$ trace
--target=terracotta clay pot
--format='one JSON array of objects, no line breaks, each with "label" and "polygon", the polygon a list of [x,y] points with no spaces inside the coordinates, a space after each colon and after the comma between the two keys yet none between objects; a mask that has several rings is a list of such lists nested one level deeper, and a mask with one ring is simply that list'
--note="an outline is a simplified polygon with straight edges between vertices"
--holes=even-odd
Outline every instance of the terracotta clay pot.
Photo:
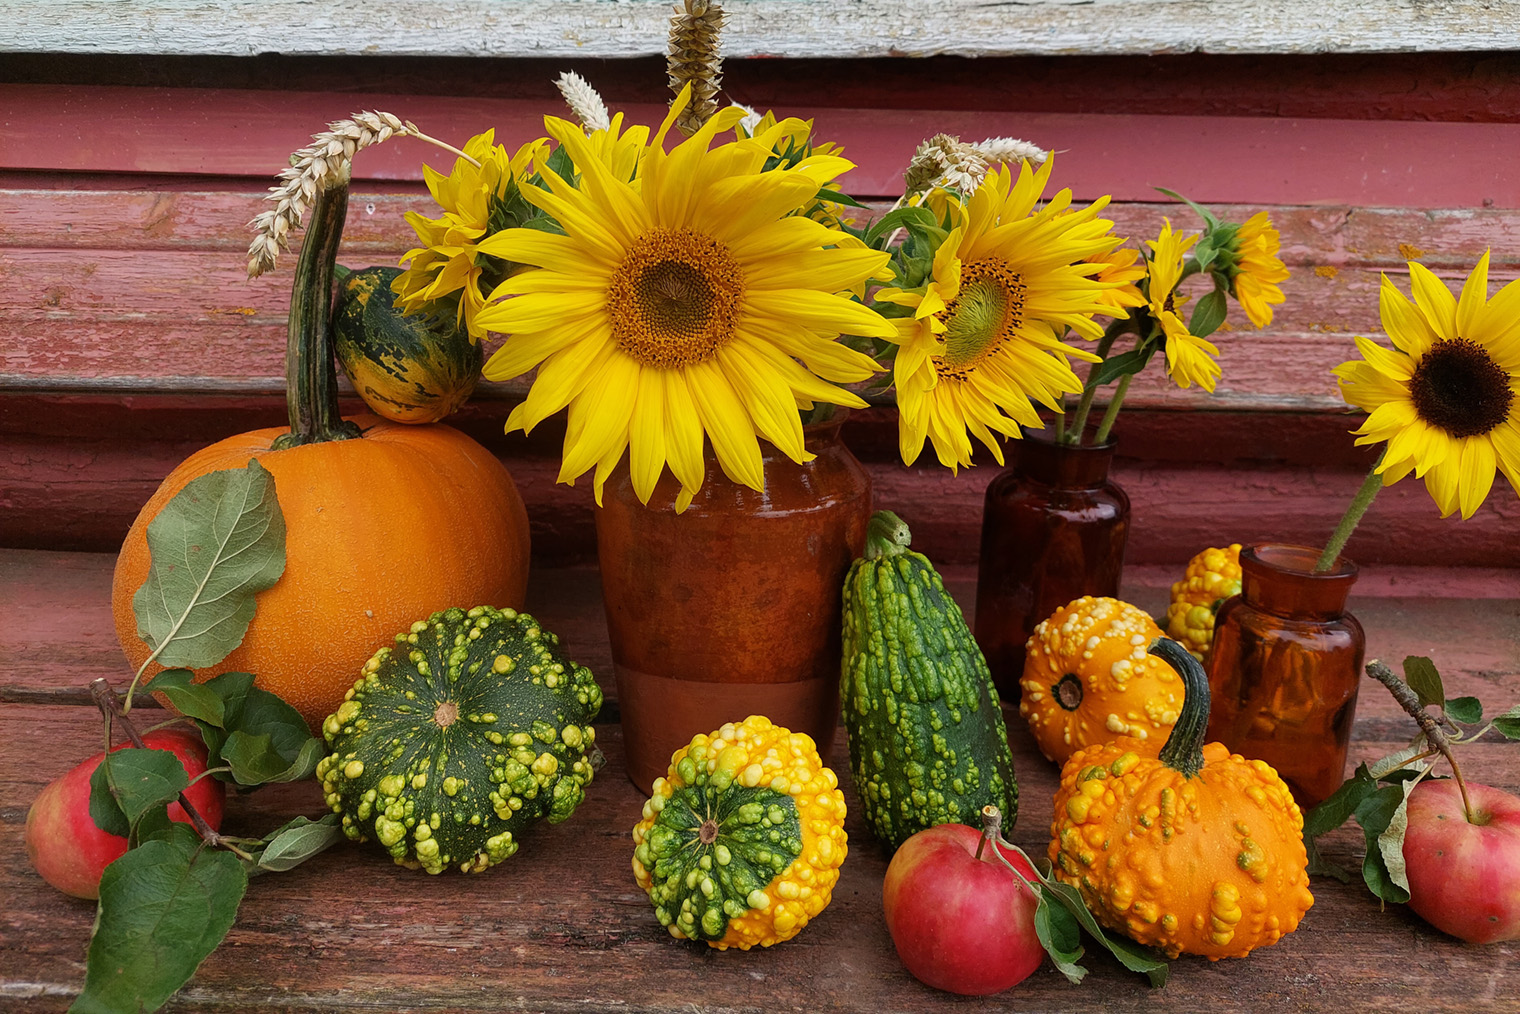
[{"label": "terracotta clay pot", "polygon": [[1117,597],[1129,527],[1130,504],[1126,493],[1108,477],[1116,443],[1078,446],[1057,444],[1048,432],[1026,432],[1025,438],[1010,445],[1014,460],[987,487],[982,525],[975,613],[975,634],[1002,699],[1017,701],[1025,658],[1025,644],[1036,626],[1059,608],[1084,595]]},{"label": "terracotta clay pot", "polygon": [[1342,783],[1360,679],[1365,642],[1362,625],[1345,610],[1346,599],[1357,576],[1356,565],[1343,557],[1329,573],[1313,573],[1320,550],[1299,546],[1262,543],[1241,550],[1242,594],[1226,601],[1218,612],[1208,665],[1211,693],[1211,710],[1207,737],[1250,759],[1264,760],[1279,772],[1304,810],[1326,799]]},{"label": "terracotta clay pot", "polygon": [[870,478],[839,437],[842,418],[806,428],[806,445],[816,458],[800,466],[762,440],[766,489],[761,493],[727,479],[709,449],[705,482],[685,513],[674,512],[677,482],[666,472],[645,507],[636,496],[625,464],[608,481],[596,519],[599,558],[629,777],[645,793],[668,769],[671,755],[695,736],[756,713],[814,739],[826,763],[838,720],[843,579],[852,561],[862,553],[871,511]]}]

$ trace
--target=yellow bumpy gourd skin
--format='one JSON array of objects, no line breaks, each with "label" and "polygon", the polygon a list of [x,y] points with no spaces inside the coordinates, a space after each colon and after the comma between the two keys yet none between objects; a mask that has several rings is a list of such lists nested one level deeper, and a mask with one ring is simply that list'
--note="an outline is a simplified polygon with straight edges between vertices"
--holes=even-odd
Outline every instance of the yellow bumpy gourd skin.
[{"label": "yellow bumpy gourd skin", "polygon": [[1147,654],[1147,646],[1163,633],[1147,612],[1114,598],[1085,596],[1067,604],[1037,626],[1028,642],[1019,709],[1045,757],[1062,764],[1080,748],[1126,736],[1162,743],[1175,723],[1183,700],[1182,681],[1163,661]]},{"label": "yellow bumpy gourd skin", "polygon": [[1284,782],[1268,764],[1233,755],[1219,742],[1203,746],[1203,768],[1191,779],[1157,760],[1157,743],[1122,739],[1081,750],[1066,763],[1055,799],[1050,854],[1056,877],[1078,888],[1098,921],[1174,958],[1183,952],[1216,959],[1242,956],[1293,931],[1311,905],[1301,814]]},{"label": "yellow bumpy gourd skin", "polygon": [[1167,613],[1167,635],[1181,643],[1198,661],[1203,661],[1212,642],[1216,614],[1223,601],[1241,592],[1242,572],[1239,562],[1240,544],[1233,544],[1226,548],[1209,548],[1195,555],[1189,562],[1182,580],[1172,585],[1170,602]]},{"label": "yellow bumpy gourd skin", "polygon": [[698,734],[688,746],[674,753],[667,777],[657,779],[633,835],[635,850],[632,865],[636,881],[650,896],[658,918],[679,939],[702,939],[715,949],[765,947],[790,939],[827,906],[847,852],[846,805],[835,774],[823,765],[811,737],[777,726],[762,716],[752,716],[739,723],[729,723],[710,735]]}]

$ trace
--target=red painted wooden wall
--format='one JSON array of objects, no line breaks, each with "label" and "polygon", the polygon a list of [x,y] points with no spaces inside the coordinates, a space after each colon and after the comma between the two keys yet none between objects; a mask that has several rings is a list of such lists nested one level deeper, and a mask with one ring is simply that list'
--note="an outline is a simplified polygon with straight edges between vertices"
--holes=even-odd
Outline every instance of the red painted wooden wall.
[{"label": "red painted wooden wall", "polygon": [[[1520,55],[1423,53],[1390,55],[1078,57],[729,61],[725,84],[734,100],[816,119],[819,134],[841,141],[860,166],[845,183],[859,197],[891,198],[916,142],[940,130],[971,139],[1010,133],[1058,150],[1056,180],[1084,199],[1113,194],[1112,217],[1128,236],[1154,235],[1164,215],[1191,226],[1191,214],[1152,189],[1172,186],[1236,219],[1267,208],[1282,231],[1288,301],[1269,328],[1256,332],[1237,312],[1220,340],[1224,375],[1215,396],[1170,389],[1158,373],[1136,384],[1120,422],[1120,479],[1134,500],[1133,563],[1176,563],[1206,545],[1271,538],[1317,543],[1329,532],[1370,461],[1346,433],[1357,424],[1340,403],[1328,368],[1354,355],[1351,336],[1380,334],[1375,296],[1380,272],[1401,283],[1413,258],[1455,283],[1491,247],[1495,285],[1520,275]],[[385,108],[454,143],[492,125],[502,141],[539,135],[539,116],[562,111],[551,79],[574,68],[635,119],[657,119],[664,97],[663,62],[363,58],[97,57],[23,53],[0,63],[0,545],[111,549],[161,476],[194,448],[224,434],[282,421],[280,392],[290,260],[271,277],[245,282],[246,223],[285,156],[325,123],[362,108]],[[1503,483],[1469,521],[1443,520],[1413,479],[1385,491],[1349,552],[1363,562],[1520,567],[1520,498]],[[974,559],[982,493],[995,463],[951,475],[935,465],[901,466],[889,408],[852,420],[849,441],[873,472],[878,500],[913,521],[921,548],[946,564]],[[591,559],[590,488],[555,486],[559,434],[547,425],[529,439],[500,433],[520,386],[487,384],[456,422],[500,453],[524,490],[540,561]],[[342,259],[353,265],[392,262],[411,239],[400,213],[431,205],[419,182],[421,162],[444,163],[437,150],[396,140],[359,156]]]}]

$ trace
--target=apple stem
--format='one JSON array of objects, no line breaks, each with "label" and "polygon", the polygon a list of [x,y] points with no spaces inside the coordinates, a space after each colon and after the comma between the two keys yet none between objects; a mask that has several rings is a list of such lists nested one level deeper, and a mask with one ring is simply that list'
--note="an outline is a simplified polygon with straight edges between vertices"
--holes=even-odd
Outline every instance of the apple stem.
[{"label": "apple stem", "polygon": [[989,840],[995,841],[1000,836],[1001,812],[994,806],[989,804],[982,808],[982,830],[974,858],[980,861]]},{"label": "apple stem", "polygon": [[[113,719],[119,720],[129,739],[137,749],[148,749],[142,737],[129,718],[122,710],[116,695],[104,678],[98,678],[90,684],[90,694],[105,719],[108,729],[112,728]],[[234,846],[213,829],[183,792],[179,792],[178,801],[199,835],[208,845],[226,848],[247,861],[253,861],[253,857]],[[107,752],[111,748],[108,741]]]},{"label": "apple stem", "polygon": [[1366,667],[1368,675],[1384,685],[1403,709],[1417,722],[1430,745],[1446,759],[1450,766],[1462,798],[1465,818],[1469,823],[1476,824],[1475,816],[1471,806],[1465,782],[1458,763],[1451,749],[1448,737],[1435,720],[1424,710],[1415,692],[1405,683],[1385,664],[1379,660],[1371,660]]}]

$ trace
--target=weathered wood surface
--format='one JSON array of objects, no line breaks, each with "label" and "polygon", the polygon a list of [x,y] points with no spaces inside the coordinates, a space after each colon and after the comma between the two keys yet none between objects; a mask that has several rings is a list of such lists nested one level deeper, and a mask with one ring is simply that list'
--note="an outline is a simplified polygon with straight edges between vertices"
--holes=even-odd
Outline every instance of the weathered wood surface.
[{"label": "weathered wood surface", "polygon": [[[1007,54],[1210,52],[1371,52],[1397,50],[1479,50],[1508,48],[1520,26],[1520,4],[1505,0],[1423,3],[1416,0],[1346,0],[1328,4],[1305,0],[1098,0],[1028,0],[1012,6],[957,0],[930,4],[900,0],[813,2],[806,0],[729,0],[726,52],[734,56],[921,56],[938,53],[980,56]],[[487,56],[638,56],[664,52],[670,0],[634,0],[564,3],[546,7],[521,0],[393,0],[380,7],[356,7],[330,0],[165,0],[128,4],[91,0],[24,0],[13,4],[0,40],[0,51],[254,55],[259,53]]]},{"label": "weathered wood surface", "polygon": [[[1059,151],[1060,182],[1082,199],[1110,193],[1119,201],[1154,200],[1156,185],[1176,189],[1199,201],[1437,208],[1520,207],[1520,184],[1506,168],[1520,140],[1518,123],[1203,115],[1178,115],[1167,107],[1140,113],[1018,111],[1002,109],[847,108],[817,96],[777,112],[814,120],[818,135],[841,144],[858,167],[840,179],[846,191],[858,197],[896,197],[902,190],[901,173],[922,139],[943,132],[969,139],[1015,135]],[[562,103],[531,99],[373,93],[0,84],[0,105],[23,111],[9,119],[0,168],[55,171],[272,176],[314,131],[359,109],[379,108],[418,123],[429,134],[458,144],[491,126],[509,147],[542,135],[543,113],[565,114]],[[368,150],[355,161],[359,179],[419,180],[422,161],[449,164],[447,155],[414,141],[398,140]],[[660,123],[665,104],[631,103],[609,98],[634,123]]]},{"label": "weathered wood surface", "polygon": [[[631,830],[642,799],[622,774],[621,740],[608,708],[597,735],[610,760],[574,817],[560,826],[540,828],[511,862],[482,876],[426,878],[357,847],[341,846],[293,872],[255,880],[232,933],[167,1010],[305,1012],[343,1010],[622,1012],[1008,1010],[1222,1012],[1246,1011],[1511,1012],[1520,989],[1520,944],[1467,947],[1433,930],[1398,905],[1383,912],[1363,889],[1316,879],[1316,903],[1299,932],[1241,962],[1176,961],[1170,985],[1157,993],[1104,957],[1089,955],[1090,978],[1073,988],[1047,965],[1013,993],[982,1000],[960,1000],[919,985],[897,963],[880,915],[880,886],[887,862],[854,809],[848,821],[852,849],[830,907],[794,941],[768,951],[720,953],[669,939],[630,877]],[[0,1007],[17,1012],[59,1011],[79,987],[94,908],[48,889],[24,861],[21,843],[26,806],[41,786],[97,747],[99,720],[78,688],[97,676],[126,680],[107,611],[110,556],[0,551],[0,856]],[[1372,655],[1433,654],[1452,693],[1473,693],[1496,705],[1520,699],[1520,614],[1511,577],[1446,570],[1400,576],[1447,598],[1367,597],[1356,602]],[[537,571],[528,591],[536,616],[565,637],[572,654],[607,678],[609,658],[594,570]],[[1013,715],[1010,727],[1021,786],[1021,813],[1011,837],[1033,854],[1044,851],[1056,776]],[[229,802],[228,829],[259,833],[295,814],[322,810],[316,787],[308,782]],[[1353,741],[1354,761],[1382,754],[1412,731],[1380,687],[1364,686]],[[1495,741],[1470,748],[1463,767],[1478,781],[1520,790],[1520,747]],[[1166,574],[1147,569],[1131,573],[1125,594],[1153,610],[1164,601]],[[1326,849],[1333,860],[1354,860],[1360,837],[1342,831]],[[851,808],[856,806],[840,734],[833,750]],[[950,569],[951,591],[969,605],[970,572]]]}]

